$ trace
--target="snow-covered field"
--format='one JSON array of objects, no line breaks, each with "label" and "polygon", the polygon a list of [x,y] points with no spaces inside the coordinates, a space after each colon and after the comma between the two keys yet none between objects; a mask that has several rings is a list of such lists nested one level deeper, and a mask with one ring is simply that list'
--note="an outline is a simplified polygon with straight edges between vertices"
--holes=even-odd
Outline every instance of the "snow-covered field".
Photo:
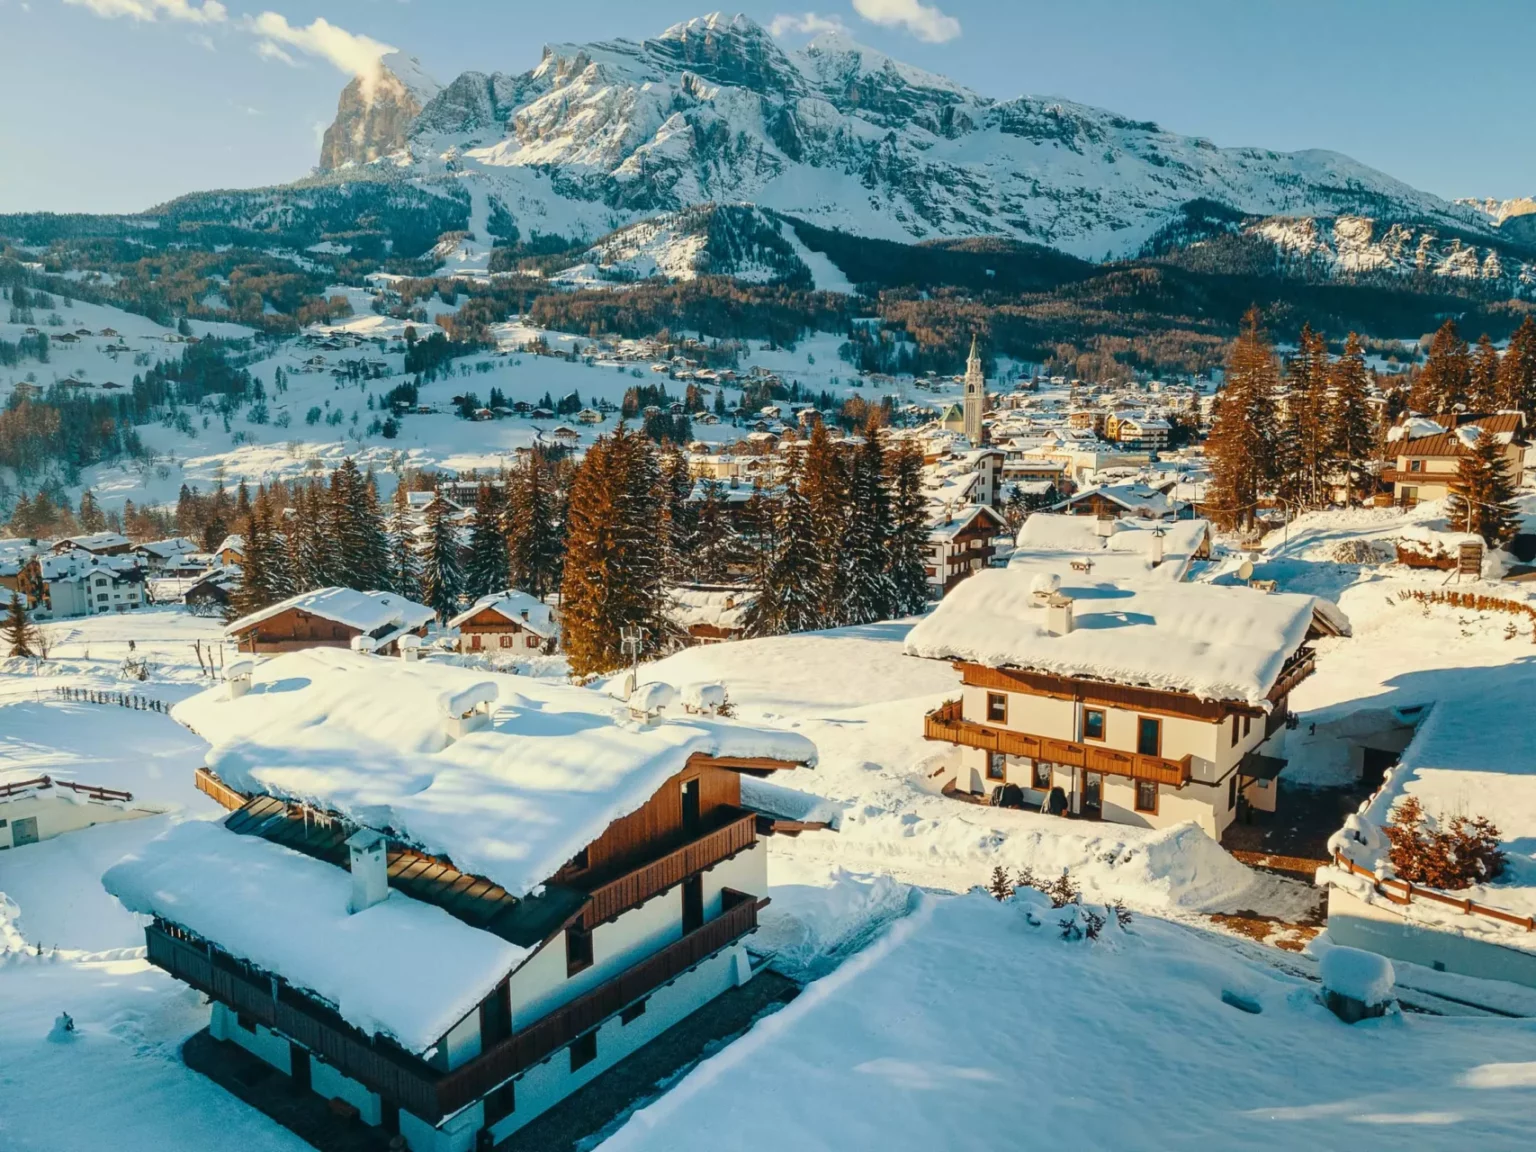
[{"label": "snow-covered field", "polygon": [[[73,501],[88,486],[108,511],[131,499],[137,504],[173,504],[183,482],[208,492],[221,477],[228,484],[293,478],[336,467],[347,455],[380,471],[437,466],[457,471],[511,466],[514,451],[563,424],[577,429],[586,444],[615,426],[616,415],[594,425],[577,424],[571,417],[537,420],[513,417],[477,422],[458,418],[451,398],[469,390],[485,404],[493,387],[501,390],[509,404],[578,393],[586,405],[603,399],[618,405],[629,386],[663,384],[679,400],[688,384],[651,372],[647,361],[536,356],[512,351],[541,335],[556,352],[588,348],[593,341],[528,326],[514,318],[494,328],[500,350],[454,361],[454,372],[422,387],[418,402],[434,412],[404,415],[394,440],[368,431],[371,421],[388,416],[382,397],[405,380],[403,354],[368,342],[380,338],[393,350],[408,324],[370,311],[370,291],[338,286],[327,294],[347,296],[356,314],[315,333],[340,333],[364,340],[358,347],[321,351],[294,338],[267,345],[264,357],[247,366],[266,391],[269,422],[253,425],[242,410],[226,429],[217,413],[194,414],[192,436],[158,423],[137,428],[154,462],[125,461],[90,467],[70,490]],[[126,387],[153,362],[180,358],[184,345],[165,341],[175,331],[121,309],[78,302],[58,307],[63,326],[34,325],[51,337],[48,363],[29,360],[0,371],[0,404],[31,375],[37,387],[72,378],[90,385],[83,395],[110,396],[109,383]],[[817,394],[824,390],[840,397],[856,394],[860,377],[837,354],[843,335],[817,332],[790,349],[753,344],[741,368],[758,365]],[[390,375],[363,381],[337,380],[330,370],[348,360],[382,361]],[[707,443],[732,443],[749,431],[723,423],[693,427],[696,438]],[[252,330],[236,325],[193,321],[195,334],[244,337]],[[0,320],[0,339],[18,340],[29,326]],[[81,329],[97,333],[74,344],[52,342],[52,337]],[[430,317],[453,310],[435,296],[425,304]],[[289,381],[286,392],[277,392],[273,377],[280,367]],[[861,394],[876,403],[880,394],[866,386]],[[117,331],[121,337],[100,337],[103,328]],[[317,423],[307,423],[312,409],[320,410]],[[121,341],[130,351],[111,352]],[[414,324],[425,337],[430,325]],[[937,403],[934,393],[918,394]]]},{"label": "snow-covered field", "polygon": [[[954,693],[958,677],[948,663],[900,654],[911,621],[690,649],[643,667],[641,681],[723,681],[742,720],[790,727],[818,744],[819,764],[778,779],[843,806],[842,830],[770,842],[770,905],[757,940],[791,976],[817,981],[800,1000],[697,1069],[610,1139],[614,1147],[755,1147],[790,1136],[796,1147],[1189,1147],[1510,1147],[1536,1117],[1536,1032],[1528,1021],[1400,1016],[1348,1029],[1315,1004],[1311,960],[1279,954],[1220,932],[1202,914],[1250,907],[1295,916],[1316,898],[1308,886],[1250,872],[1192,826],[1158,832],[1074,822],[962,803],[941,795],[946,749],[922,739],[922,713]],[[218,642],[219,622],[162,609],[55,624],[49,662],[0,664],[0,766],[58,772],[123,789],[170,809],[164,816],[85,830],[0,856],[0,1148],[300,1148],[298,1141],[181,1066],[175,1047],[207,1019],[198,997],[141,961],[139,925],[100,888],[101,871],[176,820],[217,817],[219,810],[190,783],[206,745],[162,714],[57,700],[56,685],[91,686],[176,701],[204,685],[192,645]],[[1347,769],[1339,736],[1345,720],[1450,697],[1530,654],[1529,624],[1506,640],[1510,616],[1401,602],[1403,590],[1438,587],[1444,574],[1336,562],[1338,543],[1399,534],[1402,514],[1366,511],[1311,516],[1270,538],[1257,575],[1294,590],[1336,597],[1355,625],[1352,638],[1320,642],[1319,672],[1293,695],[1302,725],[1288,735],[1289,775],[1298,782],[1337,782]],[[1062,941],[1047,914],[957,894],[985,882],[996,864],[1048,877],[1068,868],[1087,899],[1134,908],[1133,930],[1091,943]],[[121,679],[129,639],[152,667],[147,682]],[[1239,555],[1211,563],[1200,578],[1230,584]],[[59,1010],[78,1021],[73,1041],[47,1038]],[[1523,585],[1463,584],[1462,588],[1524,600]],[[1222,1004],[1224,990],[1259,1004],[1258,1016]]]}]

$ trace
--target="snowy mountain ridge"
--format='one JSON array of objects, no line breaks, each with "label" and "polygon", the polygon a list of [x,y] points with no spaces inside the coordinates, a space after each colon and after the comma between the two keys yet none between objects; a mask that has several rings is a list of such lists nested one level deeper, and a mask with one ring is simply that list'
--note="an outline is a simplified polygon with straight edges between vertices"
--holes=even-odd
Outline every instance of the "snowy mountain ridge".
[{"label": "snowy mountain ridge", "polygon": [[1505,239],[1485,206],[1445,201],[1334,152],[1226,148],[1089,106],[1034,95],[999,101],[855,43],[841,32],[824,33],[791,53],[748,17],[716,14],[676,24],[654,39],[549,45],[534,68],[519,74],[466,72],[434,92],[414,113],[410,106],[434,86],[415,77],[419,70],[387,59],[377,101],[365,108],[350,84],[321,156],[325,170],[382,163],[420,177],[453,174],[479,183],[504,206],[519,231],[591,239],[648,217],[707,203],[748,203],[851,234],[902,241],[993,235],[1038,243],[1093,260],[1132,256],[1191,200],[1210,199],[1251,217],[1352,218],[1454,232],[1496,245]]}]

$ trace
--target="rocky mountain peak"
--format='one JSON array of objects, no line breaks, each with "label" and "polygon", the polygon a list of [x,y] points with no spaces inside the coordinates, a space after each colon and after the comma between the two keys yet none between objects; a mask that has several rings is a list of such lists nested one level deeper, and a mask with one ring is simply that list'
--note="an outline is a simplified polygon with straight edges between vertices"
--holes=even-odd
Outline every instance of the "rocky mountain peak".
[{"label": "rocky mountain peak", "polygon": [[337,116],[323,136],[319,167],[330,170],[350,164],[366,164],[401,151],[418,116],[442,87],[426,73],[416,58],[394,51],[381,59],[375,72],[356,76],[343,90],[338,103]]}]

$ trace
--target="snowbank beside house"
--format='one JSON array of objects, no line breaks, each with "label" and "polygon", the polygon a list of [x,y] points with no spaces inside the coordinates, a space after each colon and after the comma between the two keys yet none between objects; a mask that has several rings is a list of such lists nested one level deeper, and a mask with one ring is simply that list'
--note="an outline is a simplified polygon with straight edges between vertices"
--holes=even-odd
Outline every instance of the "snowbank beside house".
[{"label": "snowbank beside house", "polygon": [[[1200,933],[1139,916],[1126,932],[1109,922],[1097,941],[1062,939],[1059,914],[1031,899],[999,904],[984,895],[921,899],[916,911],[638,1113],[602,1146],[606,1152],[729,1152],[773,1145],[811,1152],[1004,1148],[1309,1150],[1411,1146],[1427,1152],[1519,1146],[1536,1117],[1536,1096],[1512,1087],[1530,1065],[1529,1021],[1412,1016],[1346,1027],[1318,1002],[1318,986],[1254,961]],[[1235,992],[1259,1012],[1240,1011],[1222,1000],[1223,991]]]}]

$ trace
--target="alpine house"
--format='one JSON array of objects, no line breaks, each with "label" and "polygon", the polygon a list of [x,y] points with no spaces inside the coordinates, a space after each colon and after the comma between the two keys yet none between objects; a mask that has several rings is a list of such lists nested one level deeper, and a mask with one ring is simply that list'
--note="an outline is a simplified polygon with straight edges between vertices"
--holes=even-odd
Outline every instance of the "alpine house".
[{"label": "alpine house", "polygon": [[318,647],[236,669],[236,679],[178,704],[173,716],[211,743],[198,786],[234,810],[223,822],[184,822],[107,872],[103,883],[126,907],[147,916],[148,959],[211,998],[210,1035],[241,1047],[324,1097],[342,1101],[419,1152],[461,1152],[499,1142],[660,1033],[754,973],[744,941],[755,929],[766,886],[765,834],[835,825],[836,813],[761,778],[777,769],[814,764],[816,747],[801,735],[738,725],[704,708],[673,714],[659,708],[677,693],[649,684],[628,705],[586,689]]},{"label": "alpine house", "polygon": [[955,787],[965,793],[1015,793],[1018,801],[1080,816],[1159,828],[1192,819],[1217,839],[1236,816],[1240,801],[1272,812],[1280,761],[1261,749],[1287,721],[1289,692],[1315,669],[1310,639],[1348,633],[1349,623],[1335,605],[1318,597],[1164,581],[1065,584],[1056,572],[1013,568],[979,573],[949,596],[907,635],[907,654],[953,661],[963,679],[962,694],[925,717],[925,737],[959,746]]}]

